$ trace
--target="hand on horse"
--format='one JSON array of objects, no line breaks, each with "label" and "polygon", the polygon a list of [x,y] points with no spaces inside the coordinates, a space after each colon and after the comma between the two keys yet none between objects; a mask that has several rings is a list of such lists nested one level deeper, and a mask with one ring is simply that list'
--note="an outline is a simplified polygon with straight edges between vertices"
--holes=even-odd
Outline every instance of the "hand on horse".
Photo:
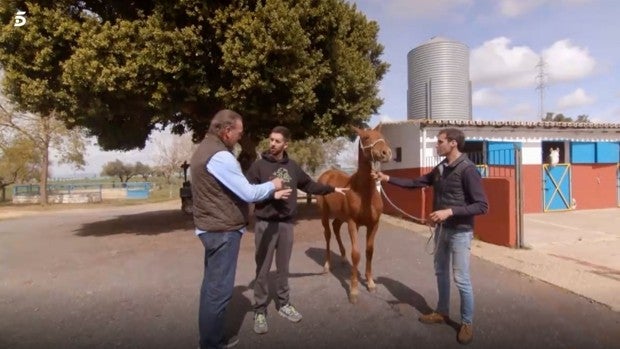
[{"label": "hand on horse", "polygon": [[336,187],[335,190],[335,192],[343,195],[346,195],[346,192],[351,189],[350,188],[342,187]]},{"label": "hand on horse", "polygon": [[377,180],[379,180],[383,182],[387,182],[389,180],[389,176],[382,173],[382,172],[374,170],[372,170],[371,173],[371,178],[376,181]]},{"label": "hand on horse", "polygon": [[292,189],[288,188],[290,189],[285,189],[277,190],[274,194],[274,198],[280,200],[278,199],[283,199],[283,200],[288,198],[292,191]]},{"label": "hand on horse", "polygon": [[452,209],[444,209],[442,210],[438,210],[433,212],[429,215],[429,219],[434,223],[439,223],[443,222],[448,218],[453,215]]}]

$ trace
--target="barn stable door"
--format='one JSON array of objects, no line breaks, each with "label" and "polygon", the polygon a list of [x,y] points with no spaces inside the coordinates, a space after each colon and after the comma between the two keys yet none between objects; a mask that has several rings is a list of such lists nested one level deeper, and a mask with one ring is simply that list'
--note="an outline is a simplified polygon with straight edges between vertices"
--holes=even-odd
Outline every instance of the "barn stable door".
[{"label": "barn stable door", "polygon": [[552,166],[548,164],[543,164],[543,185],[544,211],[559,211],[571,209],[572,205],[571,180],[571,169],[570,164],[559,164],[555,166]]}]

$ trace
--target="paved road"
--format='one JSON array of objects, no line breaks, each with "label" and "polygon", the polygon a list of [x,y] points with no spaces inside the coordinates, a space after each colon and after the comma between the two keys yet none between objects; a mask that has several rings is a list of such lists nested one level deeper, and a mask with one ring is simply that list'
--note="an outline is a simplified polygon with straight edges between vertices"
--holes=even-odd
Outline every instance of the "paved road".
[{"label": "paved road", "polygon": [[[180,213],[176,202],[154,205],[45,213],[0,221],[0,348],[196,348],[197,299],[202,270],[202,247],[193,234],[191,221]],[[250,232],[243,238],[235,289],[228,325],[230,332],[238,332],[241,338],[240,348],[457,348],[455,328],[447,325],[422,325],[416,318],[436,303],[436,295],[431,256],[424,251],[426,236],[387,222],[382,222],[376,243],[374,268],[378,291],[372,295],[362,288],[358,305],[349,304],[346,296],[348,268],[341,265],[328,274],[321,274],[324,250],[322,232],[315,207],[305,207],[297,229],[291,269],[292,300],[305,317],[300,324],[292,324],[277,315],[272,306],[268,316],[270,332],[259,337],[252,332],[251,298],[250,284],[253,276],[253,237]],[[470,348],[620,348],[620,313],[573,293],[473,256],[472,271],[476,296],[475,339]],[[453,287],[451,316],[458,318],[458,295]]]}]

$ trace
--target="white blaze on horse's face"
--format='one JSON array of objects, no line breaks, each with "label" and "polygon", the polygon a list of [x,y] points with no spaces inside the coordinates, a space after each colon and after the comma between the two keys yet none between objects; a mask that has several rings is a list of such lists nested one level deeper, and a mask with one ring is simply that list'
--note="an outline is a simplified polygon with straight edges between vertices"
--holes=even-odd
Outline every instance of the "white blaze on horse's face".
[{"label": "white blaze on horse's face", "polygon": [[551,148],[549,152],[549,158],[548,158],[550,166],[552,167],[556,166],[559,162],[560,153],[559,155],[560,148]]},{"label": "white blaze on horse's face", "polygon": [[389,162],[392,158],[392,152],[389,145],[380,131],[381,129],[381,123],[374,129],[361,129],[354,127],[352,128],[356,131],[360,138],[360,146],[363,150],[365,156],[372,162]]}]

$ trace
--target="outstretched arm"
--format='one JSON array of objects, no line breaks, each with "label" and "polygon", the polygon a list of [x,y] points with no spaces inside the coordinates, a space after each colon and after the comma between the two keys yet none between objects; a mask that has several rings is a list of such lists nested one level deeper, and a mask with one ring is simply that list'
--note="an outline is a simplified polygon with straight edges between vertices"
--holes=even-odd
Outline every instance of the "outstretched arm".
[{"label": "outstretched arm", "polygon": [[315,195],[323,195],[332,193],[337,190],[332,186],[325,184],[319,183],[315,181],[297,165],[296,173],[297,177],[297,188],[307,193]]},{"label": "outstretched arm", "polygon": [[[273,181],[260,184],[251,184],[243,174],[240,165],[231,152],[225,151],[220,151],[211,157],[206,166],[207,170],[219,181],[241,199],[247,202],[254,202],[261,201],[271,196],[273,192],[277,189],[277,182]],[[281,179],[280,186],[281,188]]]},{"label": "outstretched arm", "polygon": [[374,180],[379,180],[382,182],[386,182],[398,186],[406,188],[416,188],[429,186],[433,184],[434,174],[434,169],[433,171],[414,179],[403,178],[390,176],[378,171],[374,171],[370,174]]}]

